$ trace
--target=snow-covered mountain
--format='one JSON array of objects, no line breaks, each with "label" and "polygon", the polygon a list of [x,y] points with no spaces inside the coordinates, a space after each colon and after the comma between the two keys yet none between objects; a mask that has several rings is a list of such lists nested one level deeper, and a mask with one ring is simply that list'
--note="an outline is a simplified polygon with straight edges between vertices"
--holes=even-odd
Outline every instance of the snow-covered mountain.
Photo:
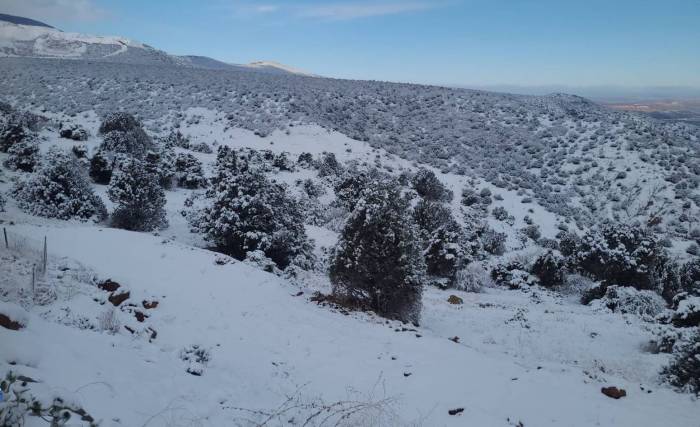
[{"label": "snow-covered mountain", "polygon": [[170,54],[134,40],[117,36],[102,36],[65,32],[44,23],[27,18],[0,14],[0,57],[26,57],[64,59],[79,59],[151,65],[189,66],[199,68],[241,71],[255,71],[273,73],[286,73],[304,75],[312,75],[291,67],[271,61],[260,61],[245,65],[227,63],[203,56],[190,55],[180,56]]}]

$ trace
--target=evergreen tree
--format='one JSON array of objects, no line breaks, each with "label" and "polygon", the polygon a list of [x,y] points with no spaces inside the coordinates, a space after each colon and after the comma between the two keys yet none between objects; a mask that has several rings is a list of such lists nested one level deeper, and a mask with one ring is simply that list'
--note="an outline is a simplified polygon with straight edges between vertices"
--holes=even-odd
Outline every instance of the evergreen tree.
[{"label": "evergreen tree", "polygon": [[202,164],[198,159],[191,154],[187,153],[178,153],[174,166],[175,170],[175,176],[179,187],[191,189],[204,188],[207,186],[207,181],[204,175]]},{"label": "evergreen tree", "polygon": [[270,182],[262,172],[249,166],[248,162],[237,158],[236,153],[228,147],[224,146],[219,148],[214,176],[206,193],[207,205],[190,217],[191,226],[200,232],[221,251],[238,259],[245,259],[249,252],[262,251],[281,268],[285,268],[291,263],[304,264],[303,259],[310,258],[310,249],[303,222],[303,216],[296,202],[289,197],[284,186]]},{"label": "evergreen tree", "polygon": [[99,197],[93,192],[88,179],[74,156],[67,152],[56,148],[51,148],[42,161],[42,167],[29,179],[18,183],[13,190],[13,194],[22,210],[33,215],[67,220],[72,218],[85,219],[93,218],[101,220],[105,218],[107,214],[105,206]]},{"label": "evergreen tree", "polygon": [[141,158],[145,157],[148,152],[153,150],[154,146],[153,142],[143,129],[140,123],[130,114],[122,112],[110,113],[104,120],[101,125],[99,131],[103,136],[103,142],[100,148],[107,152],[124,154]]},{"label": "evergreen tree", "polygon": [[433,172],[427,169],[419,169],[411,180],[412,186],[419,196],[427,200],[450,202],[453,197],[453,192],[446,188]]},{"label": "evergreen tree", "polygon": [[160,185],[158,175],[147,168],[143,161],[133,158],[124,158],[119,161],[118,167],[113,174],[107,194],[110,200],[116,205],[112,217],[112,226],[129,230],[140,231],[151,231],[168,226],[164,208],[166,201],[164,191]]},{"label": "evergreen tree", "polygon": [[425,267],[420,250],[415,226],[409,214],[409,202],[401,194],[401,189],[395,182],[387,180],[373,180],[366,188],[356,205],[347,222],[335,249],[330,268],[330,278],[333,285],[333,293],[351,303],[365,306],[386,317],[418,322],[420,315],[423,276]]}]

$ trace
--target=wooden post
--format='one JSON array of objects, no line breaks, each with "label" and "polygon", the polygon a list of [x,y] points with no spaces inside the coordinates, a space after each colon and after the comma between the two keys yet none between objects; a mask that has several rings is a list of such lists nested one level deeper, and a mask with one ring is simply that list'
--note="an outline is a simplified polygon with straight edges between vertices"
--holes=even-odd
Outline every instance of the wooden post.
[{"label": "wooden post", "polygon": [[44,239],[43,256],[43,268],[42,273],[46,273],[47,263],[47,239],[46,235]]},{"label": "wooden post", "polygon": [[5,227],[3,227],[4,240],[5,242],[6,249],[9,249],[9,245],[8,241],[7,232]]}]

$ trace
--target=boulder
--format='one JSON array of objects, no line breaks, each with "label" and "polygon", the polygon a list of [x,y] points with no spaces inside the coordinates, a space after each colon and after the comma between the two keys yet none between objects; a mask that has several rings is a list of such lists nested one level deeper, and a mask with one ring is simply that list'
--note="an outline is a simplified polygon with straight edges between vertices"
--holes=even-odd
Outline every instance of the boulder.
[{"label": "boulder", "polygon": [[113,292],[108,298],[108,299],[114,306],[118,306],[128,299],[130,296],[130,291],[126,291],[124,292],[117,293]]},{"label": "boulder", "polygon": [[120,284],[111,280],[112,279],[108,279],[98,284],[98,288],[108,292],[114,292],[118,289],[120,288]]}]

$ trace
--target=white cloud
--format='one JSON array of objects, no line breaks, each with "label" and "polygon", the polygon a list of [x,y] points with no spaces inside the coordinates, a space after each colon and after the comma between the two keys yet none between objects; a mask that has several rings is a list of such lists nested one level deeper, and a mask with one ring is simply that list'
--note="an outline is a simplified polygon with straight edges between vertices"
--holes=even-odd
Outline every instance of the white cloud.
[{"label": "white cloud", "polygon": [[349,20],[353,19],[377,16],[392,15],[404,13],[431,9],[439,6],[439,2],[423,2],[399,1],[387,2],[375,1],[373,2],[353,2],[333,4],[321,4],[304,6],[300,10],[300,16],[333,20]]},{"label": "white cloud", "polygon": [[105,12],[94,4],[93,0],[3,0],[0,5],[0,13],[4,13],[39,20],[51,25],[61,22],[72,21],[87,21],[98,20],[106,16]]}]

